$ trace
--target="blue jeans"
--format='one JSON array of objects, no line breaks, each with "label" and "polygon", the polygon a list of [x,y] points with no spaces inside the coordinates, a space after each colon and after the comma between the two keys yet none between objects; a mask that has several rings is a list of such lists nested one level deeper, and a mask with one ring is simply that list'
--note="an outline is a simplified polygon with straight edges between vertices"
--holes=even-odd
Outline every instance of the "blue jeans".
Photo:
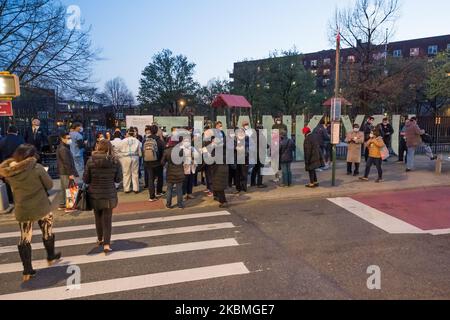
[{"label": "blue jeans", "polygon": [[79,157],[74,157],[74,161],[75,167],[77,171],[79,177],[82,179],[84,172],[84,160],[83,156]]},{"label": "blue jeans", "polygon": [[173,188],[174,187],[176,187],[177,201],[178,207],[182,207],[184,206],[183,199],[183,183],[178,183],[174,184],[172,183],[168,183],[167,186],[167,206],[172,206]]},{"label": "blue jeans", "polygon": [[291,164],[290,162],[288,163],[281,163],[282,177],[282,181],[283,185],[291,186],[292,184],[292,175],[291,168]]},{"label": "blue jeans", "polygon": [[[416,149],[416,147],[408,147],[407,158],[407,169],[412,170],[414,169],[414,160]],[[430,146],[426,145],[425,148],[426,154],[430,159],[434,157],[432,150]]]}]

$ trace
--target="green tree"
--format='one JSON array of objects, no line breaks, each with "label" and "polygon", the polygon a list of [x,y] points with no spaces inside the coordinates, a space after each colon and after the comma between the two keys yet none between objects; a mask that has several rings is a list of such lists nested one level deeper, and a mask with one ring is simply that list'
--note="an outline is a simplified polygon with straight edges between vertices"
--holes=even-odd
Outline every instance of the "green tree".
[{"label": "green tree", "polygon": [[397,20],[400,9],[399,0],[355,0],[353,5],[347,8],[337,9],[335,15],[329,22],[329,37],[331,43],[335,43],[337,30],[339,30],[343,46],[350,48],[355,52],[356,61],[349,66],[347,68],[343,74],[343,84],[342,86],[345,97],[352,101],[358,112],[369,113],[376,105],[375,101],[378,99],[378,79],[383,78],[385,55],[385,46],[389,41],[393,33],[395,22]]},{"label": "green tree", "polygon": [[178,111],[178,101],[189,96],[194,96],[200,85],[193,79],[195,64],[188,61],[187,57],[182,55],[174,55],[171,50],[165,49],[153,57],[149,65],[143,70],[140,85],[138,100],[142,105],[159,105],[169,109],[172,115],[177,115]]},{"label": "green tree", "polygon": [[431,105],[435,113],[443,106],[449,103],[450,99],[450,49],[445,52],[441,53],[430,63],[429,70],[429,74],[428,78],[426,82],[426,94],[431,103]]}]

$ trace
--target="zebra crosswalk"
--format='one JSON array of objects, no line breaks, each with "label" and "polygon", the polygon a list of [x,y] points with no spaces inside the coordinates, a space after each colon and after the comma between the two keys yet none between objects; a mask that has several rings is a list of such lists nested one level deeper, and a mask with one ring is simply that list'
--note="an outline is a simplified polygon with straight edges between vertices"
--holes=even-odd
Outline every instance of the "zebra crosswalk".
[{"label": "zebra crosswalk", "polygon": [[[226,211],[220,211],[120,221],[113,223],[113,250],[117,241],[139,241],[140,247],[123,247],[123,243],[114,251],[106,256],[94,247],[96,242],[94,223],[55,228],[55,234],[64,236],[62,240],[57,241],[56,246],[63,254],[63,258],[53,266],[49,267],[46,260],[34,259],[33,266],[38,273],[31,283],[31,289],[27,289],[20,285],[20,275],[23,269],[17,253],[17,246],[3,244],[9,244],[18,236],[18,232],[0,233],[0,283],[6,283],[0,290],[0,300],[58,300],[94,297],[110,294],[131,292],[138,290],[236,276],[244,276],[251,273],[242,259],[229,253],[249,244],[240,244],[236,238],[240,228],[231,221],[231,214]],[[69,274],[63,272],[74,265],[82,270],[79,287],[68,287]],[[50,280],[48,286],[32,286],[33,281],[43,281],[57,271],[66,274],[55,283]],[[151,269],[152,259],[159,258],[169,261],[178,261],[173,266],[167,265],[162,269]],[[33,242],[33,255],[44,257],[44,249],[37,237]],[[215,257],[220,256],[224,250],[228,250],[226,257],[216,261]],[[119,268],[118,272],[104,273],[97,270],[114,269]],[[178,258],[191,255],[191,259],[185,260]],[[137,230],[144,227],[152,230],[143,231]],[[121,232],[125,227],[127,232]],[[18,279],[14,283],[11,279]]]}]

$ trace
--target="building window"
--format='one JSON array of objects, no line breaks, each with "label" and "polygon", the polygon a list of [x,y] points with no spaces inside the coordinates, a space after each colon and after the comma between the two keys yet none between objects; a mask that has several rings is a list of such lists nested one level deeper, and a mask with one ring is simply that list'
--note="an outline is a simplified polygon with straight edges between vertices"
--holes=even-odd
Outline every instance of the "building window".
[{"label": "building window", "polygon": [[266,83],[264,87],[267,91],[268,90],[270,89],[270,83]]},{"label": "building window", "polygon": [[311,73],[315,76],[317,76],[317,70],[311,70]]},{"label": "building window", "polygon": [[436,45],[432,45],[428,47],[428,54],[431,55],[437,55],[438,51],[438,46]]},{"label": "building window", "polygon": [[258,73],[261,72],[261,67],[259,66],[258,65],[257,70]]},{"label": "building window", "polygon": [[411,48],[410,51],[410,56],[413,57],[418,57],[420,53],[420,48]]},{"label": "building window", "polygon": [[295,63],[291,63],[291,68],[292,70],[295,66]]},{"label": "building window", "polygon": [[402,57],[402,50],[394,50],[393,52],[393,56],[396,57]]},{"label": "building window", "polygon": [[323,72],[324,77],[325,76],[329,76],[331,74],[331,70],[329,69],[324,69]]},{"label": "building window", "polygon": [[350,55],[349,57],[348,55],[347,61],[350,63],[355,63],[356,61],[356,57],[354,55]]},{"label": "building window", "polygon": [[292,84],[292,86],[296,86],[296,81],[293,81]]},{"label": "building window", "polygon": [[329,79],[323,79],[323,84],[324,86],[328,86],[330,84],[331,80]]},{"label": "building window", "polygon": [[324,58],[324,65],[330,65],[331,63],[331,59],[330,58],[326,58],[325,60]]},{"label": "building window", "polygon": [[312,68],[313,67],[317,67],[318,65],[318,61],[316,60],[312,60],[311,63]]},{"label": "building window", "polygon": [[450,43],[448,44],[447,45],[447,50],[450,50]]}]

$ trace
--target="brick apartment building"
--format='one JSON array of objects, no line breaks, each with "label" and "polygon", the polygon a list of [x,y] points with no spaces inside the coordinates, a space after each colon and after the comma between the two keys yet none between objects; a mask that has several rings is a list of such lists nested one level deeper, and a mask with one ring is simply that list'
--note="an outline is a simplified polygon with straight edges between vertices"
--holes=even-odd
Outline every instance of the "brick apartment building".
[{"label": "brick apartment building", "polygon": [[[241,62],[235,63],[233,72],[229,77],[235,80],[233,81],[235,89],[239,89],[240,83],[239,79],[246,75],[250,72],[256,75],[265,71],[269,62],[273,62],[273,59],[277,59],[282,63],[288,63],[292,64],[299,63],[304,65],[305,69],[316,75],[318,88],[332,90],[334,84],[336,51],[333,49],[310,53],[302,54],[298,56],[293,56]],[[387,44],[387,55],[396,58],[406,58],[427,57],[432,58],[440,52],[450,49],[450,35],[444,35],[433,37],[394,42]],[[341,64],[358,62],[359,57],[353,48],[341,49]],[[375,51],[373,59],[384,59],[386,54],[386,45],[380,45]],[[257,87],[266,87],[271,85],[266,83],[258,83]]]}]

